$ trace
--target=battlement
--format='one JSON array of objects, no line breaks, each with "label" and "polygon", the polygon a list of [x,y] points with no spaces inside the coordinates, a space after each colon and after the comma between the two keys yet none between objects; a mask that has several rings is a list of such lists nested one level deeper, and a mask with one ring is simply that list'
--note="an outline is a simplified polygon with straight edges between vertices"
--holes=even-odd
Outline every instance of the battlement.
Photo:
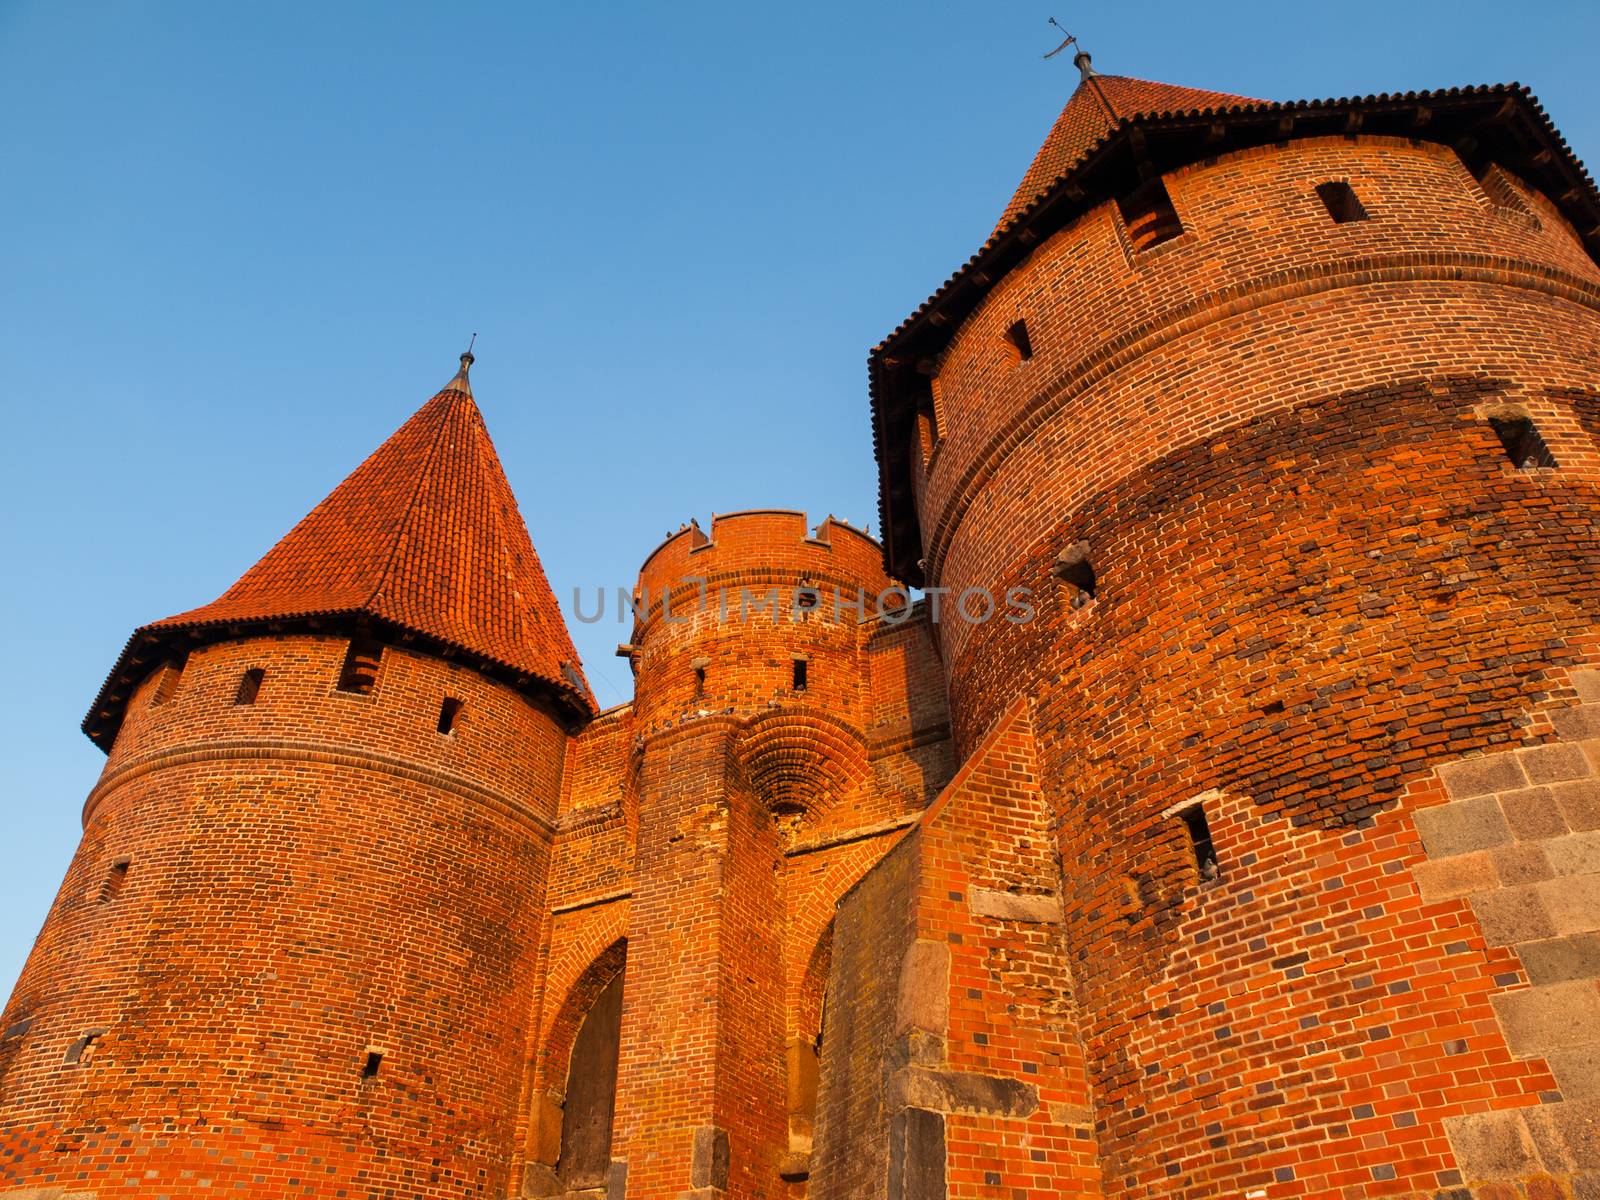
[{"label": "battlement", "polygon": [[713,515],[709,534],[694,520],[667,537],[646,559],[640,571],[636,594],[648,596],[652,606],[667,589],[698,588],[697,581],[716,582],[747,581],[797,584],[802,580],[842,584],[877,595],[895,584],[884,572],[881,543],[864,532],[830,515],[813,528],[804,511],[783,509],[751,509]]}]

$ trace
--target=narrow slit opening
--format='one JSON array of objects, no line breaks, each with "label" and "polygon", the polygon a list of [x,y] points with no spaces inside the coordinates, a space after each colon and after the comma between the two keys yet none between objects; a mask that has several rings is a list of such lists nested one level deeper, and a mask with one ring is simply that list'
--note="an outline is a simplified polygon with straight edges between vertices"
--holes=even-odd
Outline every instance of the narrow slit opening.
[{"label": "narrow slit opening", "polygon": [[150,702],[151,707],[161,706],[169,702],[174,698],[179,687],[186,664],[186,655],[168,660],[164,663]]},{"label": "narrow slit opening", "polygon": [[1219,866],[1210,829],[1203,805],[1195,804],[1179,813],[1188,834],[1195,864],[1202,881],[1210,881],[1218,878]]},{"label": "narrow slit opening", "polygon": [[1034,353],[1029,332],[1025,320],[1019,319],[1009,326],[1005,334],[1005,339],[1016,362],[1030,361]]},{"label": "narrow slit opening", "polygon": [[1489,422],[1509,459],[1518,470],[1528,470],[1534,468],[1555,468],[1558,464],[1532,420],[1524,416],[1489,417]]},{"label": "narrow slit opening", "polygon": [[371,1079],[377,1076],[383,1060],[383,1053],[374,1051],[368,1051],[361,1072],[361,1078],[366,1079]]},{"label": "narrow slit opening", "polygon": [[368,634],[360,633],[351,638],[341,669],[337,690],[347,693],[361,695],[371,694],[375,688],[382,659],[383,646]]},{"label": "narrow slit opening", "polygon": [[1543,228],[1538,218],[1508,174],[1493,162],[1485,161],[1471,172],[1488,199],[1496,207],[1528,218],[1535,228]]},{"label": "narrow slit opening", "polygon": [[793,660],[792,688],[796,691],[806,690],[808,686],[808,660],[798,658]]},{"label": "narrow slit opening", "polygon": [[697,699],[705,694],[706,676],[708,662],[698,659],[691,663],[694,682],[694,695]]},{"label": "narrow slit opening", "polygon": [[93,1030],[86,1033],[74,1041],[67,1051],[64,1061],[67,1064],[87,1064],[93,1058],[93,1049],[96,1043],[104,1034],[105,1030]]},{"label": "narrow slit opening", "polygon": [[1349,183],[1345,181],[1328,181],[1316,186],[1316,192],[1334,222],[1342,224],[1369,219],[1369,214]]},{"label": "narrow slit opening", "polygon": [[99,902],[104,903],[114,901],[123,890],[131,865],[131,859],[121,858],[114,861],[109,867],[99,895]]},{"label": "narrow slit opening", "polygon": [[1082,607],[1095,597],[1097,586],[1097,577],[1089,556],[1089,548],[1086,542],[1079,542],[1062,551],[1058,556],[1052,570],[1053,576],[1072,589],[1071,607]]},{"label": "narrow slit opening", "polygon": [[255,705],[264,676],[264,668],[249,668],[242,677],[235,698],[235,705]]},{"label": "narrow slit opening", "polygon": [[1117,200],[1118,206],[1124,221],[1132,248],[1136,253],[1144,251],[1180,235],[1183,231],[1183,226],[1163,181],[1158,176]]},{"label": "narrow slit opening", "polygon": [[445,698],[442,703],[437,725],[437,731],[442,735],[450,735],[463,706],[463,701],[456,698]]},{"label": "narrow slit opening", "polygon": [[28,1033],[32,1026],[34,1018],[30,1016],[16,1020],[5,1029],[4,1033],[0,1035],[0,1041],[11,1041],[22,1037]]}]

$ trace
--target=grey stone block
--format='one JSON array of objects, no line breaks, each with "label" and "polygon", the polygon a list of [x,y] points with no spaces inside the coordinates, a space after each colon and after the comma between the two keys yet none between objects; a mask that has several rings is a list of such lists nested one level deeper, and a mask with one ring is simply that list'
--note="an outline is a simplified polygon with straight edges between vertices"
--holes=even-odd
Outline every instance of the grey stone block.
[{"label": "grey stone block", "polygon": [[1499,879],[1506,885],[1515,885],[1538,882],[1552,878],[1554,873],[1539,842],[1521,842],[1499,847],[1490,852]]},{"label": "grey stone block", "polygon": [[1500,794],[1498,800],[1513,834],[1518,840],[1537,840],[1561,835],[1567,832],[1567,826],[1548,787],[1536,787]]},{"label": "grey stone block", "polygon": [[1576,934],[1600,929],[1600,874],[1563,876],[1533,886],[1558,935]]},{"label": "grey stone block", "polygon": [[1470,902],[1488,943],[1492,945],[1507,945],[1546,938],[1554,935],[1557,931],[1533,886],[1521,886],[1474,894]]},{"label": "grey stone block", "polygon": [[1600,1168],[1600,1100],[1586,1098],[1545,1105],[1528,1113],[1528,1124],[1547,1168],[1556,1172],[1585,1171]]},{"label": "grey stone block", "polygon": [[691,1159],[691,1186],[697,1188],[727,1189],[729,1166],[729,1141],[727,1131],[715,1126],[701,1126],[694,1131]]},{"label": "grey stone block", "polygon": [[943,1200],[946,1196],[944,1117],[938,1113],[906,1108],[891,1117],[887,1189],[888,1200]]},{"label": "grey stone block", "polygon": [[945,1032],[948,1021],[950,952],[947,943],[918,939],[911,944],[902,963],[898,985],[896,1013],[897,1032],[918,1029],[941,1035]]},{"label": "grey stone block", "polygon": [[1541,1163],[1532,1137],[1517,1110],[1506,1110],[1445,1119],[1445,1130],[1461,1170],[1468,1181],[1495,1180],[1527,1174],[1539,1169]]},{"label": "grey stone block", "polygon": [[1600,670],[1581,670],[1573,672],[1571,679],[1572,686],[1582,701],[1590,703],[1600,702]]},{"label": "grey stone block", "polygon": [[1600,780],[1585,780],[1557,785],[1552,788],[1552,795],[1568,826],[1575,831],[1600,830]]},{"label": "grey stone block", "polygon": [[1026,894],[971,887],[968,897],[969,910],[976,916],[1030,923],[1060,923],[1063,915],[1060,896],[1053,894]]},{"label": "grey stone block", "polygon": [[1556,1048],[1586,1044],[1593,1039],[1595,1029],[1600,1027],[1600,990],[1593,981],[1584,980],[1531,988],[1492,997],[1492,1002],[1512,1053],[1520,1058],[1539,1055]]},{"label": "grey stone block", "polygon": [[[1516,949],[1533,985],[1541,985],[1575,980],[1600,978],[1600,934],[1590,933],[1519,944]],[[1600,1041],[1600,1031],[1596,1035]]]},{"label": "grey stone block", "polygon": [[1513,790],[1526,786],[1526,778],[1514,754],[1509,752],[1460,760],[1440,767],[1439,774],[1448,794],[1455,800],[1496,792]]},{"label": "grey stone block", "polygon": [[1490,853],[1487,850],[1420,862],[1412,869],[1423,903],[1434,903],[1500,887],[1501,882]]},{"label": "grey stone block", "polygon": [[1563,1095],[1568,1100],[1600,1098],[1600,1039],[1587,1045],[1554,1049],[1546,1057]]},{"label": "grey stone block", "polygon": [[1037,1088],[1013,1078],[958,1071],[940,1071],[910,1068],[891,1081],[889,1094],[892,1105],[948,1113],[963,1112],[1016,1119],[1030,1116],[1039,1106]]},{"label": "grey stone block", "polygon": [[1542,846],[1548,862],[1557,874],[1572,875],[1600,873],[1600,830],[1576,834],[1547,841]]},{"label": "grey stone block", "polygon": [[1472,799],[1462,800],[1415,811],[1414,820],[1429,856],[1439,858],[1481,850],[1504,844],[1512,840],[1509,827],[1495,796],[1483,795]]},{"label": "grey stone block", "polygon": [[1530,782],[1534,784],[1544,784],[1586,778],[1590,773],[1589,764],[1580,747],[1571,743],[1556,743],[1518,751],[1520,763]]},{"label": "grey stone block", "polygon": [[1600,704],[1583,704],[1554,712],[1551,717],[1551,723],[1557,734],[1564,739],[1576,741],[1600,737]]}]

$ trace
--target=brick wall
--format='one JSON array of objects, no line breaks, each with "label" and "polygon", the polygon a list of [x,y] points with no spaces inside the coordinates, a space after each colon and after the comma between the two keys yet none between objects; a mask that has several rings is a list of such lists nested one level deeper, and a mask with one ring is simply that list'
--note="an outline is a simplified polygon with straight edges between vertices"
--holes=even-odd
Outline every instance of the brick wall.
[{"label": "brick wall", "polygon": [[[141,688],[88,809],[84,839],[0,1025],[14,1034],[0,1042],[0,1185],[84,1183],[101,1196],[327,1195],[331,1182],[363,1196],[399,1187],[423,1197],[503,1195],[507,1188],[529,996],[533,995],[543,887],[565,735],[553,718],[506,688],[435,659],[390,647],[370,697],[335,692],[345,643],[335,638],[298,637],[221,643],[192,653],[172,696],[153,708],[154,677]],[[254,705],[233,703],[246,668],[266,669]],[[445,695],[465,702],[450,736],[435,729]]]},{"label": "brick wall", "polygon": [[[1186,233],[1142,255],[1129,252],[1114,204],[1096,209],[1042,245],[981,303],[937,364],[943,435],[915,486],[931,583],[953,590],[1033,588],[1039,616],[1030,625],[941,623],[956,742],[969,755],[1018,696],[1035,700],[1040,778],[1065,870],[1064,920],[1080,1005],[1107,1195],[1209,1198],[1233,1187],[1273,1195],[1433,1196],[1468,1187],[1445,1121],[1538,1103],[1553,1087],[1548,1066],[1512,1051],[1496,1022],[1511,957],[1485,941],[1469,909],[1442,918],[1421,902],[1410,873],[1423,852],[1412,820],[1436,768],[1474,753],[1537,745],[1553,736],[1533,716],[1596,651],[1596,455],[1591,382],[1600,370],[1600,275],[1550,204],[1525,194],[1533,219],[1493,204],[1448,149],[1359,137],[1295,142],[1197,164],[1166,179]],[[1559,467],[1516,470],[1486,419],[1510,411],[1533,418]],[[1221,874],[1202,877],[1179,810],[1203,796]],[[1334,225],[1313,192],[1327,178],[1349,179],[1371,219]],[[1098,580],[1090,602],[1051,576],[1058,553],[1085,542]],[[1018,316],[1028,320],[1035,356],[1018,364],[1000,335]]]},{"label": "brick wall", "polygon": [[891,1200],[934,1200],[939,1197],[1099,1197],[1101,1193],[1090,1096],[1061,928],[1061,880],[1046,805],[1038,789],[1034,739],[1025,705],[1020,704],[1000,722],[904,840],[845,897],[839,908],[821,1071],[815,1193],[819,1198],[887,1196]]}]

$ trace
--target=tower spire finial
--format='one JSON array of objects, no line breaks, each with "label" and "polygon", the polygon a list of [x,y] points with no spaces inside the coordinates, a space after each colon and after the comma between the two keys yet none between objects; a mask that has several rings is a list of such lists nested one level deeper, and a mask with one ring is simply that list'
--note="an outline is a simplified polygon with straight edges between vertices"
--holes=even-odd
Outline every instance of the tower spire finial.
[{"label": "tower spire finial", "polygon": [[460,390],[471,396],[469,373],[470,366],[475,362],[475,357],[472,351],[475,345],[476,335],[475,330],[471,336],[468,349],[459,356],[460,366],[457,373],[447,385],[446,390]]}]

